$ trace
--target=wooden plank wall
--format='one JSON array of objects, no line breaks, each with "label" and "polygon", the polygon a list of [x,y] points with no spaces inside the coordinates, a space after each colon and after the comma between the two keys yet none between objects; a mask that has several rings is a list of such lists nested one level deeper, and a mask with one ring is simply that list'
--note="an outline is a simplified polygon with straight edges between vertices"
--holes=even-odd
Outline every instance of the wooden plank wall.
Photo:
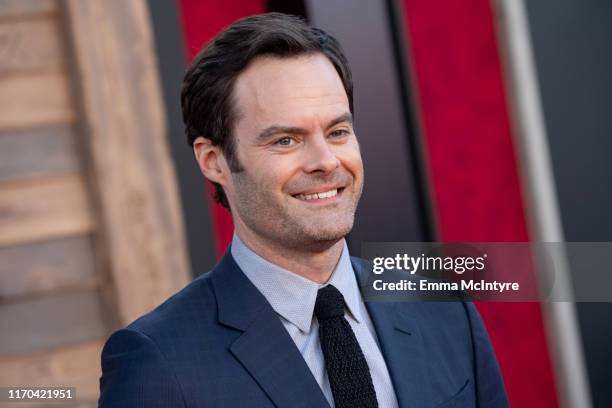
[{"label": "wooden plank wall", "polygon": [[[100,41],[94,35],[107,35],[94,29],[101,12],[110,12],[105,27],[116,23],[131,29],[149,26],[143,1],[115,2],[80,0],[71,3],[53,0],[0,0],[0,386],[77,386],[78,406],[96,406],[102,344],[112,331],[153,307],[188,281],[188,273],[178,201],[174,188],[169,157],[164,150],[165,131],[160,99],[146,95],[138,108],[144,122],[161,127],[150,129],[134,127],[126,130],[139,135],[128,154],[111,155],[106,149],[115,137],[115,148],[121,150],[130,135],[113,125],[124,120],[125,106],[134,90],[129,83],[118,82],[122,95],[103,95],[104,89],[91,86],[110,74],[97,70],[95,79],[83,72],[106,56],[79,46],[79,41]],[[136,4],[137,17],[121,11],[122,4]],[[154,68],[152,46],[141,53]],[[156,148],[153,152],[138,150],[140,142]],[[126,170],[117,159],[137,164]],[[81,40],[73,38],[79,31],[87,32]],[[128,51],[120,49],[119,58],[127,58]],[[118,61],[127,67],[134,61]],[[146,107],[152,105],[156,108],[147,114]],[[117,105],[123,108],[117,119]],[[126,183],[136,171],[137,177]]]},{"label": "wooden plank wall", "polygon": [[104,252],[109,268],[114,290],[114,300],[121,323],[128,323],[176,292],[188,282],[190,275],[178,189],[167,139],[167,129],[155,54],[155,47],[146,0],[66,0],[67,27],[73,44],[75,66],[78,77],[78,92],[81,101],[82,121],[90,159],[87,163],[96,189],[96,206],[100,209],[99,219],[106,238]]},{"label": "wooden plank wall", "polygon": [[0,333],[0,382],[3,386],[44,385],[73,385],[79,387],[79,400],[83,404],[93,406],[97,397],[100,346],[111,329],[112,311],[105,307],[101,298],[100,281],[96,266],[93,242],[96,226],[86,179],[82,170],[78,136],[75,130],[76,108],[71,93],[65,46],[60,29],[60,17],[57,4],[50,0],[0,0],[0,174]]}]

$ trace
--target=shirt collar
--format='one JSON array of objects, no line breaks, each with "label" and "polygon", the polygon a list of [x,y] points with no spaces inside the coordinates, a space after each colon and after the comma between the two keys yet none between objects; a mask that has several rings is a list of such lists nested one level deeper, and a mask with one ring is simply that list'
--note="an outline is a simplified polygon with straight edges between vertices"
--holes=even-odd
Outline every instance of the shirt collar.
[{"label": "shirt collar", "polygon": [[244,244],[237,234],[234,234],[231,247],[231,254],[238,265],[247,277],[265,297],[276,312],[304,332],[308,333],[311,327],[317,294],[319,289],[330,284],[337,288],[343,296],[348,310],[354,319],[359,322],[361,318],[359,305],[360,293],[351,262],[346,241],[343,241],[343,250],[338,263],[328,282],[320,284],[282,268],[259,256]]}]

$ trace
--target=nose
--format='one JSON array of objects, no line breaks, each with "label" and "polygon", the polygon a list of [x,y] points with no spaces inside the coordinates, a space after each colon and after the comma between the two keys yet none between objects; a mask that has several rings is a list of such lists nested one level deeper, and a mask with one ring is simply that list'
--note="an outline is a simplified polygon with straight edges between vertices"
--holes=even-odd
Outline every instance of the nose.
[{"label": "nose", "polygon": [[321,172],[326,174],[335,170],[340,166],[340,162],[333,150],[333,146],[328,143],[325,137],[321,135],[312,138],[309,142],[307,148],[307,153],[305,159],[304,169],[306,173]]}]

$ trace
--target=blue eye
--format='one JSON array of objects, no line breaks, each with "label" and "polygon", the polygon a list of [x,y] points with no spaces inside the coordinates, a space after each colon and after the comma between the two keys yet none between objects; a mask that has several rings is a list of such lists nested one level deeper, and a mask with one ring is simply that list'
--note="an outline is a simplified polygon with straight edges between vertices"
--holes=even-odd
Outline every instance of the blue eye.
[{"label": "blue eye", "polygon": [[291,137],[283,137],[275,142],[274,144],[276,145],[283,146],[290,146],[293,140]]},{"label": "blue eye", "polygon": [[330,136],[334,138],[340,138],[345,136],[349,134],[349,133],[347,130],[343,129],[337,129],[339,130],[334,130],[334,131],[330,133]]}]

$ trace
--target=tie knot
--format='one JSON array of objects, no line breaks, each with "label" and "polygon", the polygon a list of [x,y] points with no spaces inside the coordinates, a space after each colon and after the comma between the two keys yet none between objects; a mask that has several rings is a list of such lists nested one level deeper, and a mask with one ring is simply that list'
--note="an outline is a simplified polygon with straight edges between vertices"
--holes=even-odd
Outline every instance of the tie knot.
[{"label": "tie knot", "polygon": [[315,315],[319,321],[323,321],[337,317],[344,317],[344,299],[341,293],[333,285],[329,285],[318,290],[314,311]]}]

